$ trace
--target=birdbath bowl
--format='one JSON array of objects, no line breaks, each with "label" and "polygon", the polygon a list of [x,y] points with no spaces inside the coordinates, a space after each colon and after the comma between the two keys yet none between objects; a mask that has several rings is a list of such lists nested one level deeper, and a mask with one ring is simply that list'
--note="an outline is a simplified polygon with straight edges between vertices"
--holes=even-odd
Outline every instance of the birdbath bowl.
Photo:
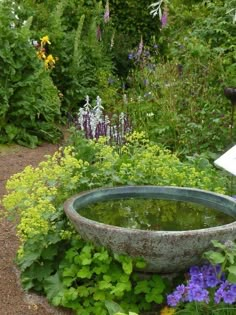
[{"label": "birdbath bowl", "polygon": [[[191,266],[202,262],[202,254],[211,248],[211,240],[216,240],[223,242],[236,239],[236,224],[235,220],[236,212],[236,200],[228,196],[202,190],[190,188],[162,186],[122,186],[124,187],[107,188],[103,188],[80,193],[68,199],[64,205],[64,209],[67,216],[83,239],[90,241],[99,246],[103,246],[111,251],[115,253],[126,254],[132,257],[143,257],[147,263],[144,272],[173,273],[186,269]],[[231,223],[205,228],[181,231],[149,230],[121,227],[103,223],[89,219],[84,216],[80,215],[80,210],[96,203],[98,204],[105,201],[128,199],[128,198],[139,199],[141,198],[148,199],[188,202],[213,208],[217,212],[230,216],[232,219]],[[178,217],[178,211],[176,214],[176,221]],[[183,219],[186,216],[182,214]]]}]

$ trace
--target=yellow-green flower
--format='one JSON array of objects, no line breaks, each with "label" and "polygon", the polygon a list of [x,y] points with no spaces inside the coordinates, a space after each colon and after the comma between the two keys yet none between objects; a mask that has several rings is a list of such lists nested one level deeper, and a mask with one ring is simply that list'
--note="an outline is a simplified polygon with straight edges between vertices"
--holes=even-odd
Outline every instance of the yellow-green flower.
[{"label": "yellow-green flower", "polygon": [[56,62],[56,61],[52,55],[51,54],[47,56],[45,60],[45,64],[46,68],[53,68]]},{"label": "yellow-green flower", "polygon": [[49,44],[50,46],[51,42],[49,41],[49,37],[46,35],[47,36],[43,36],[40,40],[41,40],[41,45],[43,46],[47,44]]},{"label": "yellow-green flower", "polygon": [[174,308],[170,308],[166,306],[167,307],[165,307],[161,310],[160,315],[173,315],[175,313],[175,309]]},{"label": "yellow-green flower", "polygon": [[40,49],[37,53],[38,58],[42,60],[45,60],[46,58],[45,52],[43,48],[41,51]]}]

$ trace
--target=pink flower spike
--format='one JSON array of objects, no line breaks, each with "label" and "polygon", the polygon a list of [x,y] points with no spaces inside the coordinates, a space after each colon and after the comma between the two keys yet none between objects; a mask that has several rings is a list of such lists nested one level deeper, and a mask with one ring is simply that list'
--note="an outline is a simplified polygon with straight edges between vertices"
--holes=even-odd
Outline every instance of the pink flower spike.
[{"label": "pink flower spike", "polygon": [[165,9],[161,18],[161,28],[162,28],[166,27],[167,23],[168,13],[169,12]]},{"label": "pink flower spike", "polygon": [[102,40],[102,35],[100,25],[97,26],[96,34],[97,40],[100,41]]},{"label": "pink flower spike", "polygon": [[140,57],[142,53],[143,49],[143,39],[141,35],[141,38],[138,49],[137,54],[138,57]]}]

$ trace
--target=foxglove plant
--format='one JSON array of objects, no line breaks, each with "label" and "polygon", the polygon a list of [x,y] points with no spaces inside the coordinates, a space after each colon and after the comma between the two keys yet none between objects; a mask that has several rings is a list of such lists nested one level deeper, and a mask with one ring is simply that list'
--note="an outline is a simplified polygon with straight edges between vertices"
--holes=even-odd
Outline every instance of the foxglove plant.
[{"label": "foxglove plant", "polygon": [[79,109],[76,120],[76,125],[79,130],[83,131],[86,138],[93,139],[97,139],[102,136],[107,138],[107,141],[110,143],[122,144],[124,140],[125,135],[131,131],[131,126],[128,118],[126,114],[122,112],[118,115],[109,115],[104,113],[104,109],[102,105],[102,99],[97,95],[96,104],[93,108],[90,103],[89,96],[86,96],[86,102],[83,107]]},{"label": "foxglove plant", "polygon": [[107,0],[105,8],[104,18],[104,22],[107,23],[109,22],[110,17],[109,2],[108,0]]},{"label": "foxglove plant", "polygon": [[165,8],[163,14],[161,18],[161,28],[162,28],[166,27],[167,23],[168,15],[168,11],[166,7]]}]

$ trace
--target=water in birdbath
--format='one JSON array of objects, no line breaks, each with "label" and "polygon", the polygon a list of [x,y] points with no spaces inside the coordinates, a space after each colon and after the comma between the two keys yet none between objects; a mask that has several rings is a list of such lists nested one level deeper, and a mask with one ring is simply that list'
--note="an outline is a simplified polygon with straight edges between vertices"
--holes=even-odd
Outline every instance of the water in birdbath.
[{"label": "water in birdbath", "polygon": [[219,226],[233,222],[235,218],[226,214],[223,212],[198,204],[190,202],[156,199],[144,199],[130,198],[128,199],[124,199],[104,201],[100,201],[96,203],[92,203],[85,207],[77,210],[80,215],[88,219],[110,225],[121,227],[145,230],[162,231],[182,231],[202,229]]}]

